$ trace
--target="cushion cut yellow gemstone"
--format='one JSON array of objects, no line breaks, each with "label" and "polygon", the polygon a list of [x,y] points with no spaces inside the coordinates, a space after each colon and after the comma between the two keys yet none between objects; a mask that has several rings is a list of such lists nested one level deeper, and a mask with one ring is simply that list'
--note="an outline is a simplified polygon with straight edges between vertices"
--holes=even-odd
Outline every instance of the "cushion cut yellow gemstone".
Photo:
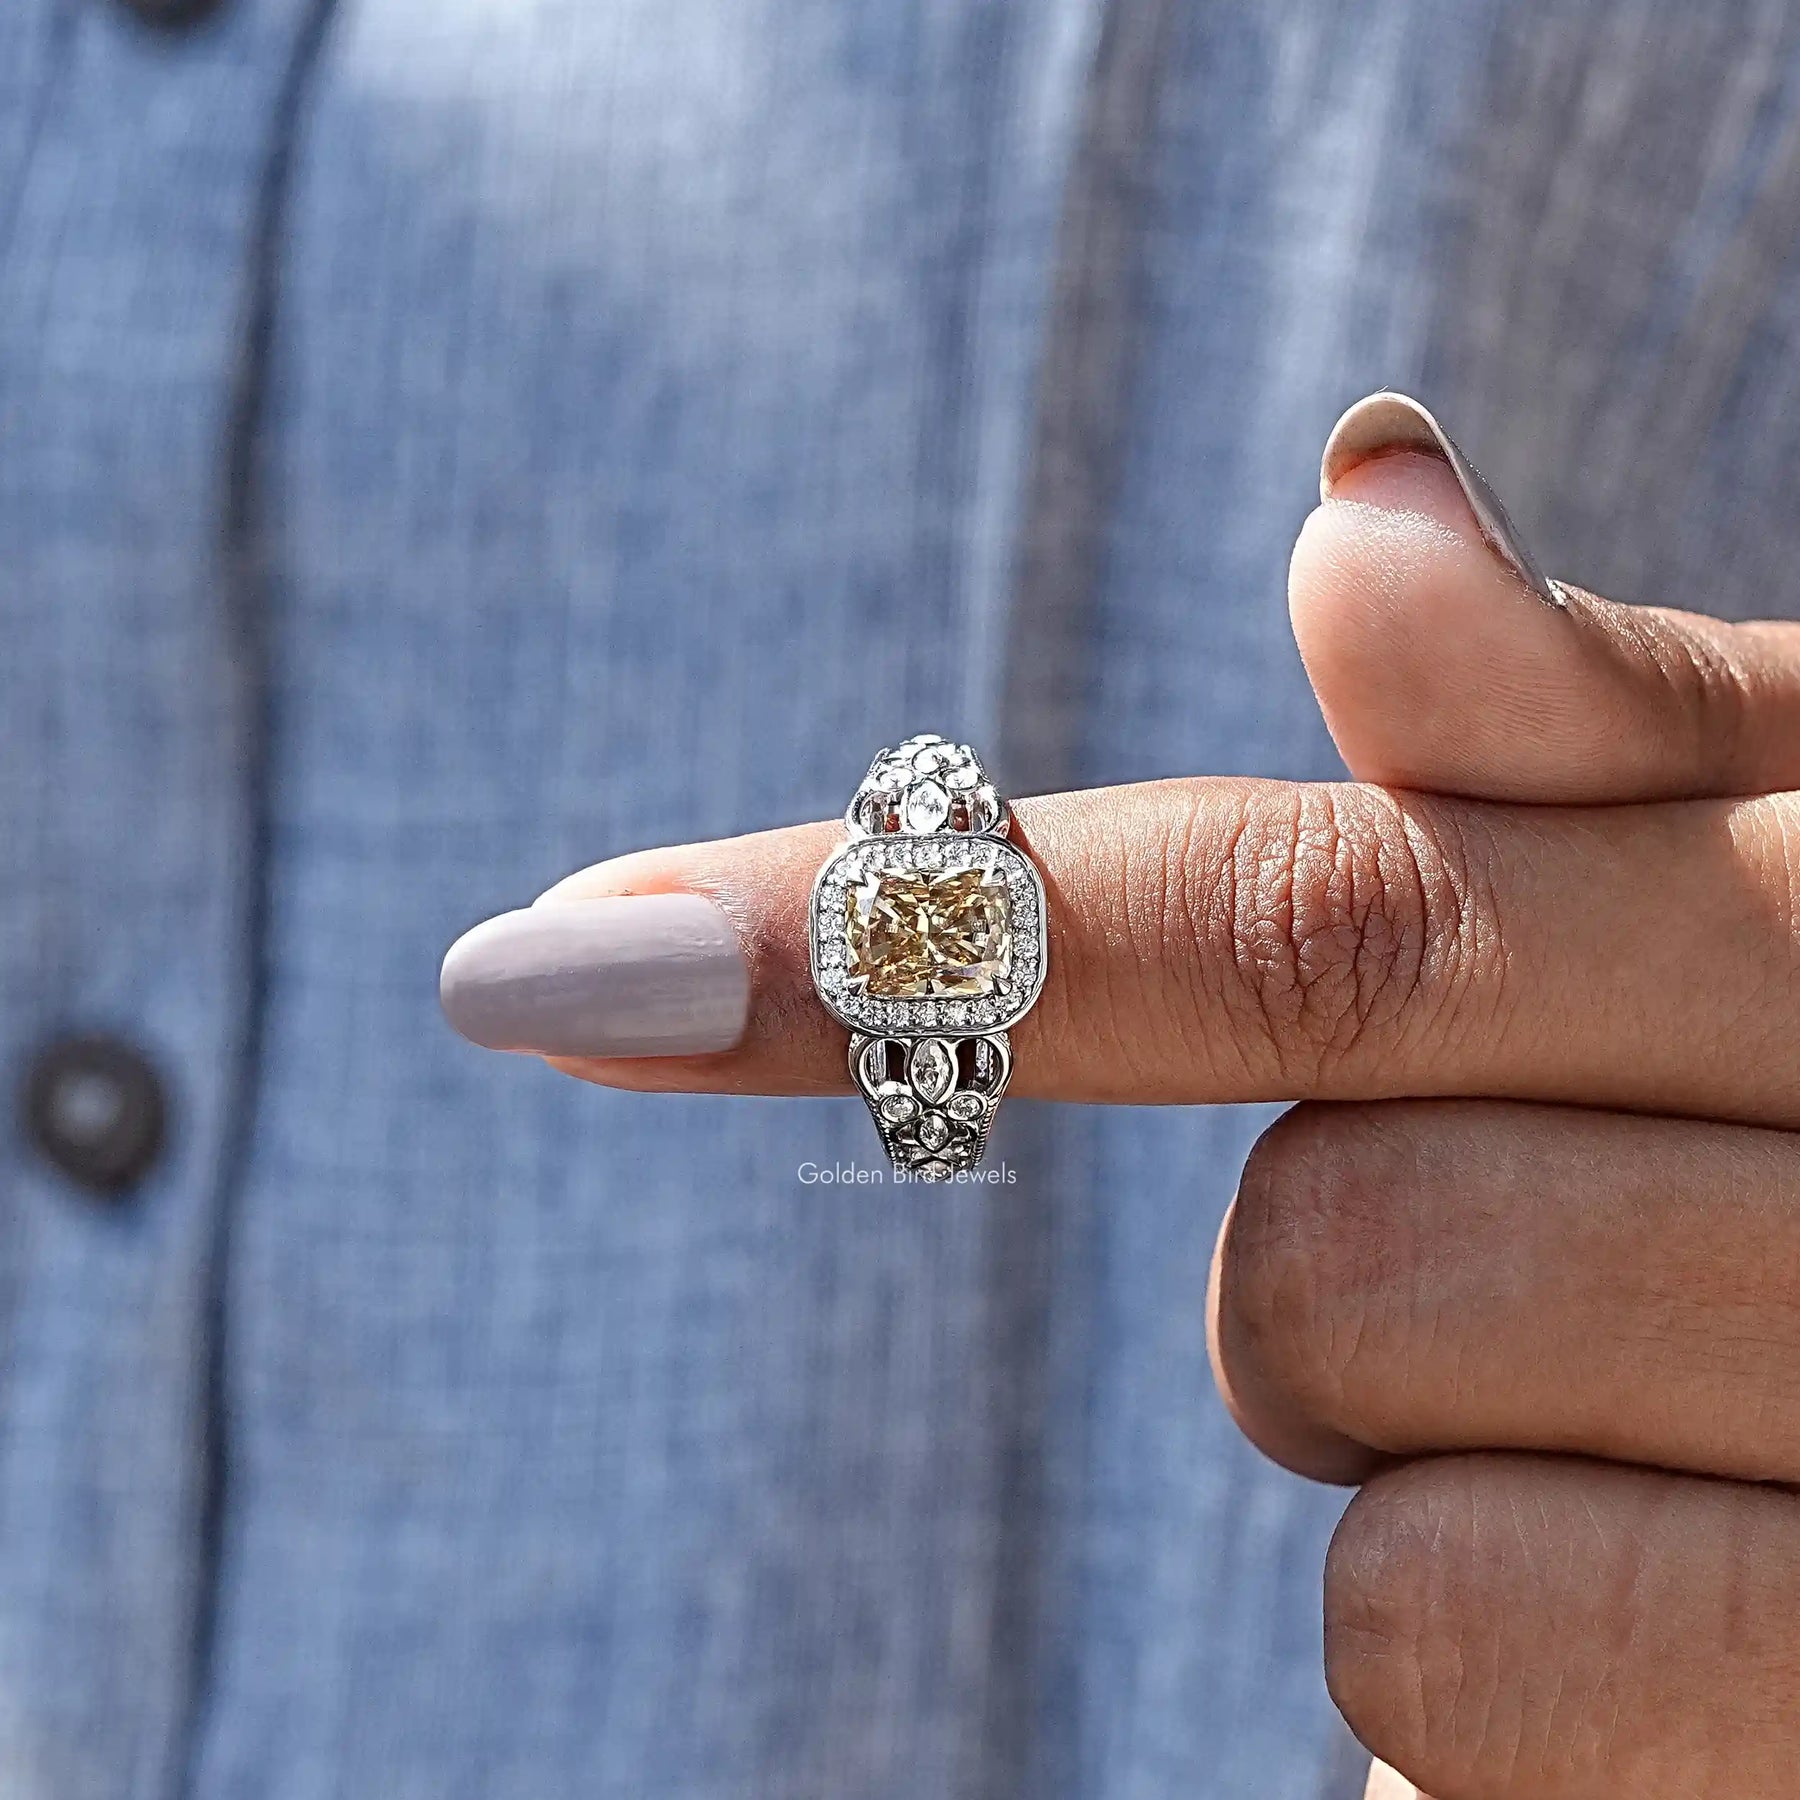
[{"label": "cushion cut yellow gemstone", "polygon": [[847,893],[846,939],[851,983],[869,995],[887,998],[981,997],[1009,975],[1013,950],[1009,895],[1002,875],[986,866],[940,870],[911,870],[871,874]]}]

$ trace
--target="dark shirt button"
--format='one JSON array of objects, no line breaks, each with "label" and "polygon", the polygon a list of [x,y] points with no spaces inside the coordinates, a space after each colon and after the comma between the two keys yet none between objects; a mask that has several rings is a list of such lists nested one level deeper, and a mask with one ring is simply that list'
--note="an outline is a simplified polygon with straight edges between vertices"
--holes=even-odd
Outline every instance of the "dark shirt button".
[{"label": "dark shirt button", "polygon": [[64,1039],[42,1048],[29,1066],[21,1095],[23,1131],[37,1150],[71,1182],[95,1194],[116,1195],[140,1182],[155,1165],[163,1142],[166,1110],[162,1082],[142,1052],[115,1037],[91,1035]]},{"label": "dark shirt button", "polygon": [[221,8],[222,0],[120,0],[126,8],[146,23],[159,28],[175,29],[198,24]]}]

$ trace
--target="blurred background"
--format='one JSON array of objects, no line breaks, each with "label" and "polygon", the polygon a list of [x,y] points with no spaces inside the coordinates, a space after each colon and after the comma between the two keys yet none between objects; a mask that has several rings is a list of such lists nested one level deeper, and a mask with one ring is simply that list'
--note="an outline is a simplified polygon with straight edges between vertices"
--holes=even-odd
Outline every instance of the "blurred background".
[{"label": "blurred background", "polygon": [[837,814],[876,748],[923,729],[972,739],[1015,793],[1184,772],[1337,773],[1287,631],[1283,572],[1332,419],[1384,384],[1421,392],[1487,469],[1547,564],[1610,594],[1763,612],[1792,563],[1800,7],[1761,0],[433,0],[10,0],[0,12],[0,1064],[18,1099],[0,1134],[0,1790],[24,1800],[193,1795],[820,1800],[1351,1796],[1363,1780],[1320,1677],[1318,1564],[1342,1499],[1265,1466],[1232,1432],[1207,1376],[1201,1299],[1216,1226],[1264,1113],[1010,1108],[999,1147],[1016,1185],[942,1190],[811,1186],[795,1171],[872,1153],[861,1105],[605,1095],[457,1041],[436,1014],[437,959],[461,929],[616,851]]}]

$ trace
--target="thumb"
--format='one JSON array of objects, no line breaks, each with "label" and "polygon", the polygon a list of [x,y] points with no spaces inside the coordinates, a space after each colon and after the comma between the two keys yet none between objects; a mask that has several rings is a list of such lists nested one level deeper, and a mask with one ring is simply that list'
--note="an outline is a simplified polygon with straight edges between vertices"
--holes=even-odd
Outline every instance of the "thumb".
[{"label": "thumb", "polygon": [[1353,406],[1330,435],[1322,472],[1323,501],[1302,529],[1290,571],[1290,607],[1296,638],[1328,725],[1353,775],[1386,785],[1515,802],[1596,803],[1746,794],[1800,787],[1800,626],[1784,623],[1732,625],[1691,613],[1620,605],[1543,578],[1495,497],[1428,411],[1404,396],[1383,393]]}]

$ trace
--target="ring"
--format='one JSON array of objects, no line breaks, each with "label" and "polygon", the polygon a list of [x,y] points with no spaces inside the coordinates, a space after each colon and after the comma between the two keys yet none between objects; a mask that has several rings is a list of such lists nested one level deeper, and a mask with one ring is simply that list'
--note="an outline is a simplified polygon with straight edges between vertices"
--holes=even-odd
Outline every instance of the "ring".
[{"label": "ring", "polygon": [[877,755],[844,815],[849,839],[827,859],[815,880],[808,918],[813,983],[825,1007],[850,1030],[849,1065],[898,1175],[940,1182],[979,1164],[1013,1068],[1009,1032],[1040,997],[1047,966],[1044,883],[1032,860],[1010,840],[1012,815],[970,747],[927,733]]}]

